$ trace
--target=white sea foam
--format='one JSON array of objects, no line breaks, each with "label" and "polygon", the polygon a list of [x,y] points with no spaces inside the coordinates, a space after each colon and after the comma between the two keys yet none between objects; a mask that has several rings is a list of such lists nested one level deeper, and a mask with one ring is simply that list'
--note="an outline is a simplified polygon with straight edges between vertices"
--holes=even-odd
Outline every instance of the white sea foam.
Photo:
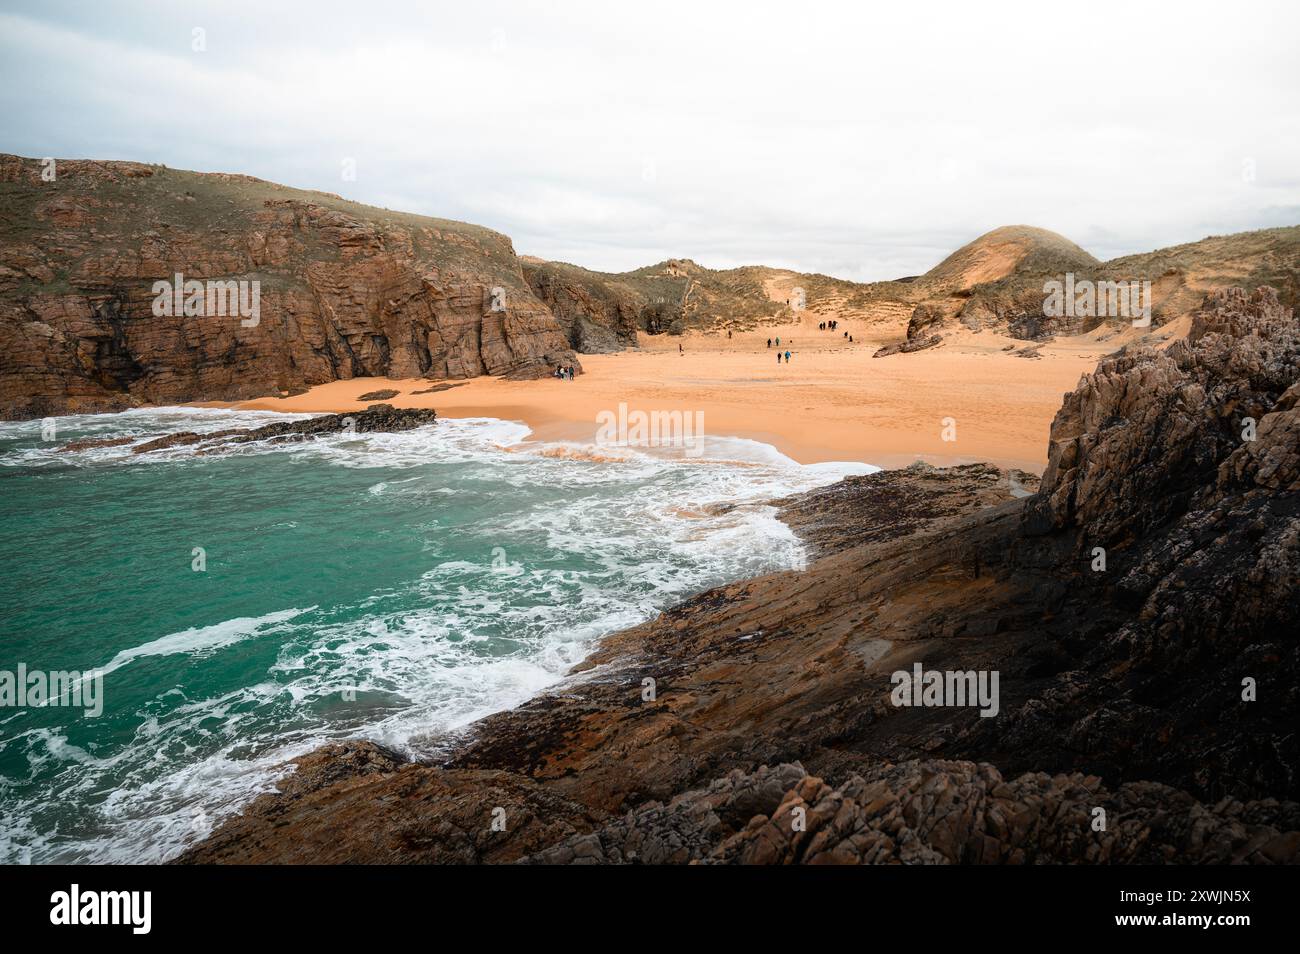
[{"label": "white sea foam", "polygon": [[[158,657],[184,655],[199,664],[252,640],[274,637],[280,653],[261,679],[217,696],[162,685],[130,742],[102,755],[72,745],[59,732],[5,728],[34,771],[55,772],[61,799],[82,806],[72,833],[51,830],[39,800],[12,803],[0,778],[0,795],[13,815],[0,825],[0,860],[155,861],[172,856],[283,776],[286,761],[330,740],[368,738],[419,755],[483,715],[514,706],[562,680],[605,634],[642,622],[677,601],[716,583],[804,565],[804,549],[769,501],[877,468],[855,462],[800,465],[768,445],[745,439],[710,437],[699,459],[652,450],[532,441],[524,424],[488,419],[459,419],[394,434],[335,435],[299,443],[240,445],[214,457],[284,453],[304,462],[383,472],[362,493],[377,506],[410,506],[413,521],[474,496],[484,515],[453,541],[431,535],[411,582],[373,593],[341,614],[309,605],[190,628],[115,651],[102,668],[108,673]],[[67,437],[156,436],[173,431],[257,426],[284,415],[186,408],[60,419],[60,446]],[[3,465],[132,466],[185,459],[191,448],[134,456],[120,447],[70,453],[30,445],[0,458]],[[555,556],[549,561],[522,561],[510,550],[529,544]],[[439,473],[414,470],[432,462],[455,465],[456,490]],[[13,437],[27,425],[0,425],[0,440]]]},{"label": "white sea foam", "polygon": [[97,670],[102,675],[106,675],[139,658],[177,654],[200,655],[212,652],[244,639],[273,632],[276,625],[295,618],[315,608],[293,609],[268,614],[255,618],[235,618],[210,626],[190,628],[119,652],[108,662]]}]

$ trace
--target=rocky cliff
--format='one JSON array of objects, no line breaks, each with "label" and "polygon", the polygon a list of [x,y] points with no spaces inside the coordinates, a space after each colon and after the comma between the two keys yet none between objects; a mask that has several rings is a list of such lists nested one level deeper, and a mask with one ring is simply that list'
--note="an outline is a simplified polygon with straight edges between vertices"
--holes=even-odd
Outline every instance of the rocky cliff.
[{"label": "rocky cliff", "polygon": [[[0,417],[117,410],[139,404],[246,398],[358,376],[457,378],[486,374],[537,377],[557,365],[578,363],[555,318],[526,284],[509,239],[485,228],[362,206],[331,195],[290,189],[245,176],[186,172],[129,162],[58,161],[51,169],[36,160],[0,155],[0,204],[3,208],[0,269]],[[160,309],[156,281],[174,284],[177,275],[202,285],[196,297],[183,288]],[[258,309],[232,307],[232,299]]]},{"label": "rocky cliff", "polygon": [[[636,346],[638,329],[646,326],[647,320],[641,316],[647,302],[632,290],[599,278],[596,273],[568,265],[522,259],[523,273],[533,293],[551,309],[572,347],[580,353],[608,353]],[[649,328],[655,328],[654,322],[649,322]]]},{"label": "rocky cliff", "polygon": [[[852,479],[782,503],[782,516],[814,549],[809,569],[721,586],[605,641],[569,682],[518,708],[481,720],[436,763],[417,763],[367,742],[335,746],[305,757],[279,794],[266,795],[182,858],[191,862],[319,861],[596,862],[1300,862],[1300,642],[1300,491],[1297,448],[1300,345],[1295,318],[1272,291],[1223,293],[1205,302],[1186,341],[1164,352],[1135,348],[1107,359],[1068,396],[1051,430],[1051,464],[1042,481],[978,464],[942,470],[921,466]],[[997,713],[966,706],[898,706],[893,675],[920,663],[928,670],[999,674]]]}]

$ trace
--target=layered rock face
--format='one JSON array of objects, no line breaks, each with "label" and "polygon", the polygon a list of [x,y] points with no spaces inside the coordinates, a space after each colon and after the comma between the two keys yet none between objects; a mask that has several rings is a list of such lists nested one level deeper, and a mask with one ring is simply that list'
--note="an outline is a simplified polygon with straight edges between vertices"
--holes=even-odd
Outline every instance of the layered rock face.
[{"label": "layered rock face", "polygon": [[1035,706],[1011,718],[1009,740],[1043,757],[1064,742],[1098,770],[1132,761],[1206,795],[1300,792],[1300,748],[1294,731],[1300,685],[1300,444],[1296,403],[1300,390],[1300,327],[1270,288],[1247,294],[1232,288],[1215,295],[1195,317],[1188,337],[1163,352],[1141,349],[1107,358],[1068,398],[1053,424],[1049,458],[1040,493],[1025,510],[1026,553],[1050,546],[1059,580],[1127,613],[1116,625],[1092,634],[1087,652]]},{"label": "layered rock face", "polygon": [[[782,516],[814,550],[810,567],[710,590],[643,625],[609,637],[568,683],[515,709],[482,719],[436,763],[415,763],[364,742],[316,752],[278,794],[264,796],[183,857],[188,861],[396,861],[738,863],[1300,862],[1300,757],[1294,732],[1300,710],[1300,494],[1297,487],[1296,399],[1300,360],[1295,318],[1266,291],[1226,293],[1206,302],[1186,343],[1165,351],[1134,350],[1109,358],[1068,397],[1052,429],[1051,463],[1036,494],[1034,478],[977,464],[937,471],[925,465],[853,479],[784,502]],[[930,671],[999,674],[998,711],[987,718],[971,705],[898,706],[892,687],[918,663]],[[1255,417],[1254,440],[1242,440],[1241,417]]]},{"label": "layered rock face", "polygon": [[[481,375],[542,376],[558,365],[577,365],[573,352],[550,310],[530,292],[508,238],[475,226],[369,208],[330,195],[289,189],[243,176],[181,172],[136,163],[60,161],[46,182],[41,162],[0,155],[0,191],[6,210],[0,278],[0,416],[11,419],[61,413],[110,411],[141,404],[246,398],[358,376],[461,378]],[[156,281],[174,283],[178,273],[187,281],[243,283],[244,303],[250,305],[255,281],[259,313],[255,320],[203,293],[187,316],[183,307],[158,315]]]},{"label": "layered rock face", "polygon": [[580,353],[606,353],[619,351],[637,344],[638,318],[643,304],[633,295],[613,285],[584,280],[577,274],[569,274],[554,264],[523,261],[523,273],[532,291],[552,311],[573,348]]}]

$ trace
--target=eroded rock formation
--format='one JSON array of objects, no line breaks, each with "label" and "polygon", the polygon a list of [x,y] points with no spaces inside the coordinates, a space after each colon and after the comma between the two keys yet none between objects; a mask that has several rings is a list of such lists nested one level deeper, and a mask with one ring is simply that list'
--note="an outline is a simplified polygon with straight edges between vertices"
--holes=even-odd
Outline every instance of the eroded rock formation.
[{"label": "eroded rock formation", "polygon": [[[0,270],[0,417],[19,418],[58,413],[108,411],[141,404],[247,398],[359,376],[446,379],[481,375],[542,376],[558,365],[578,365],[554,317],[525,283],[509,239],[489,229],[362,206],[330,195],[290,189],[244,176],[188,173],[138,163],[59,161],[49,182],[38,161],[0,155],[0,195],[5,205],[4,258]],[[174,282],[178,273],[184,280],[246,282],[246,303],[257,281],[259,313],[256,320],[227,308],[201,314],[155,315],[155,281]]]},{"label": "eroded rock formation", "polygon": [[607,283],[589,279],[593,273],[552,263],[537,263],[524,260],[522,266],[524,275],[535,295],[551,309],[572,347],[580,353],[607,353],[637,346],[638,317],[644,304],[637,296],[611,282]]}]

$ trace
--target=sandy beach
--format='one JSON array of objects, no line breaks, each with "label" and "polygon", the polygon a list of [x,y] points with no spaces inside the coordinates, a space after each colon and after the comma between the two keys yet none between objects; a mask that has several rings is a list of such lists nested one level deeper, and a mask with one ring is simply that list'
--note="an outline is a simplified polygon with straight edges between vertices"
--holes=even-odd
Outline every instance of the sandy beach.
[{"label": "sandy beach", "polygon": [[[802,325],[766,326],[757,331],[663,336],[642,335],[640,350],[580,357],[584,372],[571,382],[551,379],[518,382],[486,377],[448,382],[362,378],[333,382],[292,397],[272,397],[216,406],[295,412],[345,412],[366,407],[357,397],[373,391],[398,390],[388,402],[397,407],[432,407],[448,418],[485,416],[522,421],[533,429],[533,440],[593,441],[599,414],[627,403],[629,410],[703,412],[706,434],[747,438],[769,443],[801,463],[853,460],[894,468],[921,459],[939,465],[983,461],[1040,473],[1045,463],[1049,427],[1064,395],[1103,356],[1137,335],[1130,331],[1099,341],[1097,333],[1048,342],[1035,358],[1020,357],[1005,348],[1023,349],[1027,343],[989,332],[948,332],[942,348],[874,359],[875,348],[889,339],[844,322],[836,332],[820,331],[812,315]],[[791,363],[777,363],[775,344],[767,346],[769,336],[791,352]],[[945,418],[955,421],[955,441],[944,440]],[[1169,326],[1166,339],[1181,330]]]}]

